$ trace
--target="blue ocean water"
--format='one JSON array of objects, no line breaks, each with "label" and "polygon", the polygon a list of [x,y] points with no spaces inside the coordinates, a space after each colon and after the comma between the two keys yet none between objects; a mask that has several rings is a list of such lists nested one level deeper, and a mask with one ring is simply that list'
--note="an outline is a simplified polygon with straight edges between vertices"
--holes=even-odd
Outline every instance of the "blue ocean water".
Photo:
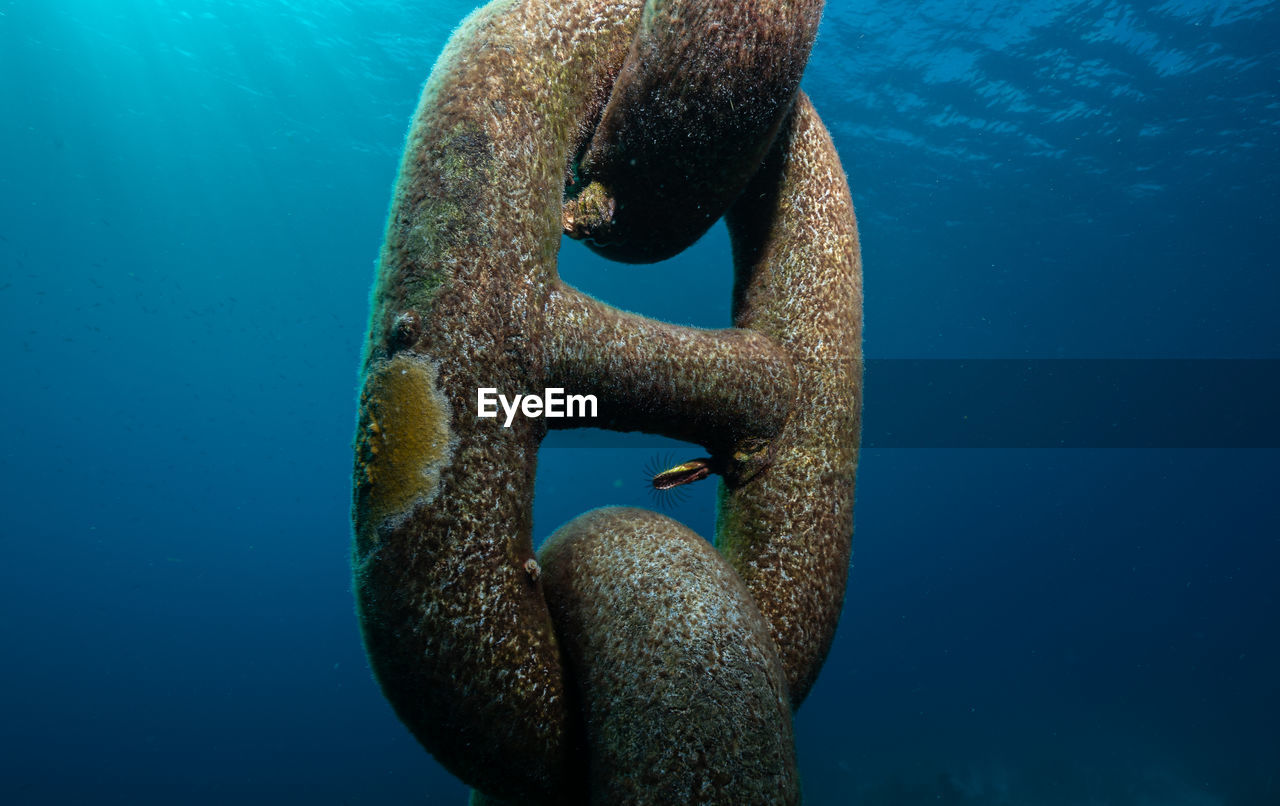
[{"label": "blue ocean water", "polygon": [[[350,446],[369,286],[407,122],[435,56],[471,3],[316,0],[0,0],[0,327],[4,570],[0,590],[0,800],[13,804],[462,803],[467,791],[414,743],[376,689],[361,648],[348,573]],[[871,448],[862,453],[850,588],[835,648],[795,727],[808,804],[1247,806],[1280,803],[1280,510],[1275,444],[1263,448],[1091,447]],[[866,275],[866,353],[872,359],[1279,359],[1280,8],[1262,0],[832,2],[804,81],[845,162],[858,212]],[[689,325],[727,325],[730,281],[727,237],[720,226],[682,257],[655,267],[610,266],[566,242],[561,271],[573,284],[630,309]],[[581,448],[554,435],[540,455],[535,538],[593,505],[650,504],[641,475],[654,442]],[[706,535],[713,529],[712,485],[699,484],[673,514]],[[1052,412],[1072,411],[1091,392],[1045,402]],[[876,385],[868,374],[868,431],[874,428]],[[1246,390],[1222,387],[1224,406]]]}]

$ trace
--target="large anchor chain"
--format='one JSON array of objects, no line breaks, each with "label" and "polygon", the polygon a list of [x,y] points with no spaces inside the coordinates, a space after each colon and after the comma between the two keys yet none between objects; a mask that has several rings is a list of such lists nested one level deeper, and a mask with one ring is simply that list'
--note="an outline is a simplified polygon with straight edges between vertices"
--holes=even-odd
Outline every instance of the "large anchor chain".
[{"label": "large anchor chain", "polygon": [[[822,12],[818,0],[499,0],[473,13],[453,36],[428,81],[408,138],[381,255],[363,369],[353,502],[355,590],[366,647],[377,680],[402,721],[441,763],[489,799],[523,803],[787,803],[799,800],[790,714],[810,690],[833,639],[848,568],[861,406],[861,266],[849,190],[830,138],[798,84]],[[477,416],[476,392],[487,387],[527,395],[555,387],[598,397],[601,426],[669,435],[702,445],[708,454],[696,475],[721,475],[715,548],[675,520],[645,510],[610,508],[588,512],[558,530],[535,558],[531,532],[536,450],[551,421],[517,417],[510,425]],[[555,269],[562,231],[606,256],[635,263],[665,258],[691,243],[726,214],[735,262],[734,328],[716,331],[679,327],[618,311],[563,284]]]}]

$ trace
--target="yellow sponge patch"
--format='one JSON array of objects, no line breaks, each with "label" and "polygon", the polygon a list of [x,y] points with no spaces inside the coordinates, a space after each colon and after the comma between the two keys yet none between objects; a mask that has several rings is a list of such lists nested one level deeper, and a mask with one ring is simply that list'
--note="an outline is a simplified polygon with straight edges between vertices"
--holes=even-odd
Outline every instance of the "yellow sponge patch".
[{"label": "yellow sponge patch", "polygon": [[372,368],[367,375],[361,397],[356,466],[358,529],[364,539],[376,540],[377,527],[387,521],[399,521],[408,515],[416,504],[430,502],[436,495],[440,474],[451,454],[450,414],[447,401],[438,389],[436,368],[429,360],[402,352]]}]

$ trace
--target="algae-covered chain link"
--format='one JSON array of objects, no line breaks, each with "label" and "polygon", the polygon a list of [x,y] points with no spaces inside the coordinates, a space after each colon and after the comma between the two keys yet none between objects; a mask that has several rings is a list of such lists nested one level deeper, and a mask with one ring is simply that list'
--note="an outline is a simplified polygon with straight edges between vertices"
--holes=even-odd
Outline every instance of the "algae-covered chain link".
[{"label": "algae-covered chain link", "polygon": [[573,178],[563,210],[564,231],[606,257],[627,262],[650,262],[667,258],[685,249],[721,217],[757,170],[795,98],[821,16],[823,0],[657,0],[647,5],[629,52],[590,139],[575,156]]},{"label": "algae-covered chain link", "polygon": [[[834,634],[848,561],[860,401],[860,270],[850,197],[828,135],[797,87],[819,17],[821,2],[773,0],[516,0],[492,3],[471,15],[455,33],[428,81],[406,145],[378,270],[363,373],[353,504],[355,588],[365,643],[375,675],[400,718],[436,759],[489,798],[524,803],[794,802],[799,796],[789,713],[811,686]],[[546,420],[518,418],[508,427],[476,415],[477,388],[536,394],[553,385],[596,395],[607,427],[665,434],[701,443],[722,478],[716,552],[684,526],[651,512],[611,509],[587,513],[558,530],[535,560],[531,540],[534,467]],[[729,218],[735,261],[734,328],[713,332],[672,326],[617,311],[560,283],[555,268],[561,233],[566,227],[607,256],[634,261],[658,258],[694,240],[733,203]]]}]

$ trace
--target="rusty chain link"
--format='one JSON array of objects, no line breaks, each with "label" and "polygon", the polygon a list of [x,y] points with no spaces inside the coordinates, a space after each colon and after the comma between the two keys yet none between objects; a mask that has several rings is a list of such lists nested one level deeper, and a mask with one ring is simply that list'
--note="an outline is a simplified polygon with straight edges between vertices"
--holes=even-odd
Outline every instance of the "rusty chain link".
[{"label": "rusty chain link", "polygon": [[[355,589],[367,653],[388,701],[425,748],[487,800],[517,803],[791,803],[799,800],[790,715],[812,685],[833,639],[848,568],[861,405],[861,267],[850,195],[830,138],[798,85],[820,19],[821,0],[507,0],[479,8],[455,32],[429,79],[407,140],[380,261],[363,370],[353,501]],[[669,517],[617,507],[588,512],[558,530],[534,558],[531,502],[537,449],[550,420],[516,417],[509,428],[474,411],[477,388],[539,394],[550,386],[598,396],[601,418],[611,428],[662,434],[702,444],[721,479],[715,548]],[[722,214],[727,217],[735,261],[734,328],[715,331],[678,327],[618,311],[561,283],[555,266],[562,231],[608,257],[633,263],[663,259],[691,244]]]}]

